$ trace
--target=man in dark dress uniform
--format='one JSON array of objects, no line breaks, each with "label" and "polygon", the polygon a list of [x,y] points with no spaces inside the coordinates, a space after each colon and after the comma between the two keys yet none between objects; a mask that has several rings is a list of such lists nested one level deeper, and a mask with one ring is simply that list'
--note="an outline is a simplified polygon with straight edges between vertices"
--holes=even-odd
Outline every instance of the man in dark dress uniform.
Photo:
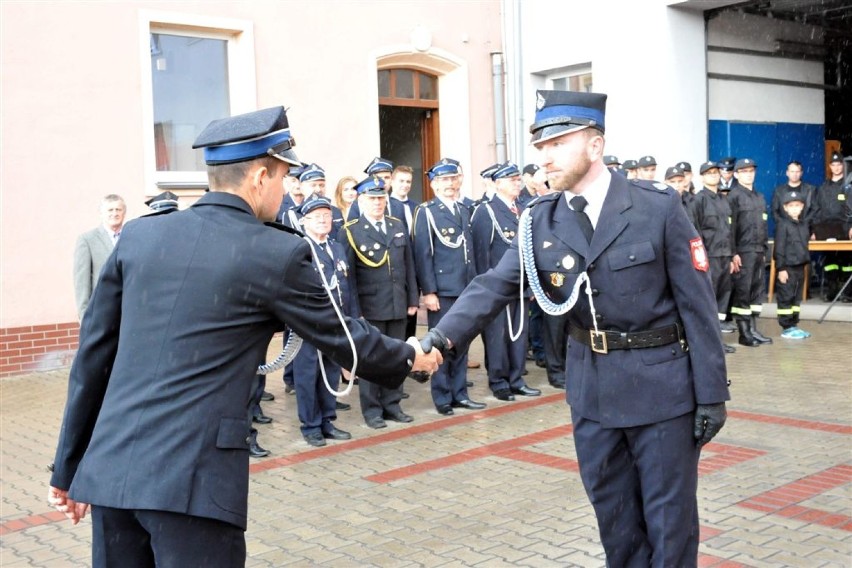
[{"label": "man in dark dress uniform", "polygon": [[[342,368],[310,344],[304,343],[292,362],[297,402],[297,412],[303,437],[308,444],[315,447],[326,446],[326,439],[339,440],[351,440],[351,434],[336,427],[334,423],[337,417],[337,399],[329,389],[338,390]],[[322,272],[322,281],[333,301],[343,314],[352,317],[360,317],[354,283],[343,246],[329,237],[333,222],[332,204],[326,197],[315,197],[304,203],[300,209],[302,224],[306,239],[310,239],[315,269]],[[323,369],[327,379],[323,379]]]},{"label": "man in dark dress uniform", "polygon": [[697,474],[700,449],[723,427],[728,392],[725,363],[706,258],[699,238],[683,210],[679,196],[664,184],[626,179],[610,173],[602,164],[605,94],[539,90],[536,119],[530,130],[555,194],[538,199],[522,215],[518,237],[495,269],[477,277],[423,342],[425,348],[462,349],[473,335],[517,296],[522,277],[517,246],[521,246],[531,288],[548,313],[567,313],[570,324],[567,365],[567,393],[573,421],[574,439],[583,483],[594,507],[609,566],[696,567],[698,548]]},{"label": "man in dark dress uniform", "polygon": [[[361,315],[385,335],[405,339],[407,316],[416,313],[419,299],[414,265],[409,236],[402,220],[385,215],[387,195],[383,181],[377,177],[368,177],[356,186],[362,216],[347,223],[339,236],[344,248],[348,264],[352,267]],[[401,410],[400,402],[403,397],[402,387],[390,388],[361,382],[359,392],[362,414],[367,425],[375,429],[386,427],[386,419],[404,423],[411,422],[413,418]]]},{"label": "man in dark dress uniform", "polygon": [[[530,396],[540,396],[540,390],[529,387],[523,379],[527,343],[528,327],[527,314],[522,312],[519,298],[508,305],[507,310],[501,310],[486,327],[483,333],[489,387],[497,400],[510,401],[515,400],[515,395]],[[509,162],[500,165],[491,175],[495,185],[495,195],[489,202],[481,204],[474,213],[471,225],[476,272],[481,274],[496,266],[509,247],[517,231],[520,208],[517,199],[522,187],[520,171],[515,164]]]},{"label": "man in dark dress uniform", "polygon": [[[286,326],[347,368],[353,364],[353,350],[314,270],[309,243],[285,229],[263,224],[276,218],[283,196],[283,179],[289,164],[299,164],[283,106],[214,121],[199,136],[193,147],[203,148],[211,190],[187,210],[133,220],[124,227],[120,241],[104,268],[94,298],[82,321],[79,349],[70,373],[68,397],[47,500],[76,524],[92,504],[93,566],[241,566],[245,564],[250,432],[249,402],[258,365],[263,361],[272,335]],[[395,388],[411,370],[432,370],[438,365],[411,344],[385,337],[364,321],[346,320],[359,358],[362,377]]]},{"label": "man in dark dress uniform", "polygon": [[[472,248],[468,208],[457,202],[455,186],[459,172],[458,166],[451,160],[443,159],[429,169],[428,174],[435,197],[419,206],[415,214],[413,238],[417,279],[423,296],[423,302],[426,307],[429,327],[434,327],[451,307],[476,274]],[[486,404],[470,400],[467,389],[467,345],[446,358],[438,372],[433,375],[431,383],[432,398],[438,412],[445,415],[453,415],[453,408],[482,409]]]}]

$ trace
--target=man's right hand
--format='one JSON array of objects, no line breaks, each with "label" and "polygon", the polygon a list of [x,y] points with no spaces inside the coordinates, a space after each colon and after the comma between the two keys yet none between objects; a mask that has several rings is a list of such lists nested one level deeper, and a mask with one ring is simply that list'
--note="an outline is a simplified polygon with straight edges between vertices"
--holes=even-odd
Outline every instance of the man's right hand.
[{"label": "man's right hand", "polygon": [[425,307],[430,311],[436,311],[440,310],[440,305],[439,300],[437,294],[431,293],[423,295],[423,302]]},{"label": "man's right hand", "polygon": [[77,502],[72,499],[68,498],[68,491],[49,486],[48,499],[48,504],[52,506],[62,513],[75,525],[87,515],[89,504]]},{"label": "man's right hand", "polygon": [[443,361],[442,353],[437,349],[432,349],[427,354],[422,347],[420,342],[414,337],[410,337],[406,342],[414,347],[415,351],[415,359],[409,373],[424,374],[428,376],[435,372]]}]

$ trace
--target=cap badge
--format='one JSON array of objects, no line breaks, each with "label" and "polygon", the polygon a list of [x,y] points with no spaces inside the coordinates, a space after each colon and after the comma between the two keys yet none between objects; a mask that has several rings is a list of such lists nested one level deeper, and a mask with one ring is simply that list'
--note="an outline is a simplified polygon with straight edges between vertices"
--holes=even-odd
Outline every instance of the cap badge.
[{"label": "cap badge", "polygon": [[545,106],[546,102],[544,98],[540,93],[537,94],[536,104],[536,108],[537,110],[541,110]]}]

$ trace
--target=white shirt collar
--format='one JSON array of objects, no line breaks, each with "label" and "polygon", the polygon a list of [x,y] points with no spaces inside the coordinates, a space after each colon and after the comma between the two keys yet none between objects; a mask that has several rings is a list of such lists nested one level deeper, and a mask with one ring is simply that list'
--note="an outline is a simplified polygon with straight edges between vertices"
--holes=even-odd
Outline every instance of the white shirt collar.
[{"label": "white shirt collar", "polygon": [[[596,227],[608,190],[611,180],[612,175],[608,168],[603,168],[602,172],[598,177],[593,180],[581,195],[585,198],[588,204],[584,211],[590,219],[593,227]],[[565,191],[565,197],[570,206],[570,200],[575,194]]]},{"label": "white shirt collar", "polygon": [[515,200],[509,200],[498,192],[495,192],[494,196],[501,200],[505,205],[506,203],[507,208],[511,209],[512,205],[515,204]]}]

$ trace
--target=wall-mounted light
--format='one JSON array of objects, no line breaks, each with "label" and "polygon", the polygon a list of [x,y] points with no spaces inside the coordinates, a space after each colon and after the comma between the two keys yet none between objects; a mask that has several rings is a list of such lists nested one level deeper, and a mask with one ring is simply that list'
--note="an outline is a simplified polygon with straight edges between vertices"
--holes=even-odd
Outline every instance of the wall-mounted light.
[{"label": "wall-mounted light", "polygon": [[432,35],[430,30],[423,26],[417,26],[411,33],[410,38],[411,44],[417,51],[424,52],[428,51],[432,45]]}]

